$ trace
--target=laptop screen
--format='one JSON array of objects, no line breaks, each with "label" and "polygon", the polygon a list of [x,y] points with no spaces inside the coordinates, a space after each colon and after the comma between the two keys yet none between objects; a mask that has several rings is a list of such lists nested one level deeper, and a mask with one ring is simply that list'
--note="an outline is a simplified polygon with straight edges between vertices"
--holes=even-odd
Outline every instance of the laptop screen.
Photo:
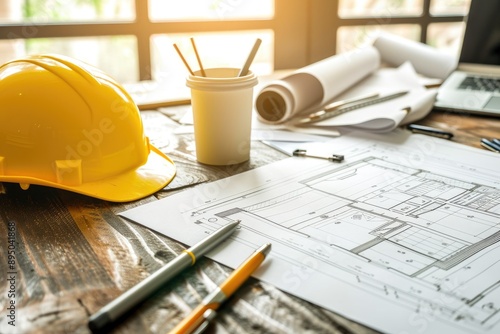
[{"label": "laptop screen", "polygon": [[467,20],[467,24],[460,57],[460,63],[480,64],[495,65],[500,65],[500,21],[499,17],[500,11],[500,1],[496,0],[472,0]]}]

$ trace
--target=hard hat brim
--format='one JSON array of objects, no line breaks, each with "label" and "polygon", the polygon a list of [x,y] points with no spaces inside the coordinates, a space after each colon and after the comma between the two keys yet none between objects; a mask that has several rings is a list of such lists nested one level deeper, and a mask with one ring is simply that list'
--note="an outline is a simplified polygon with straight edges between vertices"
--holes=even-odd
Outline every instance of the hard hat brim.
[{"label": "hard hat brim", "polygon": [[7,182],[14,182],[22,184],[33,184],[57,188],[113,202],[127,202],[137,200],[153,194],[162,189],[172,181],[176,174],[176,167],[172,160],[155,147],[150,145],[151,149],[146,163],[138,168],[115,176],[94,182],[90,182],[75,186],[71,186],[31,177],[7,176],[0,177],[0,181]]}]

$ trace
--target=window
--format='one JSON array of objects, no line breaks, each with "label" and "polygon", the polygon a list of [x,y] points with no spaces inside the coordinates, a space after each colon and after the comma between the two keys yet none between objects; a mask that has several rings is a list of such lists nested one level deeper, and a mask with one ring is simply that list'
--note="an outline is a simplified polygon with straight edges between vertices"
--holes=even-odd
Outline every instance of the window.
[{"label": "window", "polygon": [[309,61],[316,61],[332,54],[346,51],[367,42],[380,30],[388,31],[410,39],[423,42],[441,49],[445,49],[454,54],[458,54],[461,40],[465,26],[463,22],[470,5],[470,0],[341,0],[335,1],[321,0],[317,1],[313,0],[311,4],[311,43],[309,53]]},{"label": "window", "polygon": [[0,63],[5,62],[13,58],[35,53],[60,53],[80,59],[101,68],[122,83],[151,79],[158,80],[185,75],[185,69],[171,44],[177,43],[192,65],[196,65],[189,38],[194,37],[206,67],[217,66],[241,66],[257,37],[264,41],[251,68],[259,74],[266,74],[276,69],[297,68],[367,42],[378,30],[385,30],[457,53],[464,27],[463,20],[471,0],[182,0],[1,0],[0,5]]}]

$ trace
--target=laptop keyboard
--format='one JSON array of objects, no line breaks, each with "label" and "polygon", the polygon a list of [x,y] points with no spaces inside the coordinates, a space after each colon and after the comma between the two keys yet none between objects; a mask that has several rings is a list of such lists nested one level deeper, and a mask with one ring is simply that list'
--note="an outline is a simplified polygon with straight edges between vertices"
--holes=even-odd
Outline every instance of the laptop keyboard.
[{"label": "laptop keyboard", "polygon": [[470,90],[487,91],[491,92],[495,91],[500,92],[500,79],[476,76],[467,76],[458,87],[460,89]]}]

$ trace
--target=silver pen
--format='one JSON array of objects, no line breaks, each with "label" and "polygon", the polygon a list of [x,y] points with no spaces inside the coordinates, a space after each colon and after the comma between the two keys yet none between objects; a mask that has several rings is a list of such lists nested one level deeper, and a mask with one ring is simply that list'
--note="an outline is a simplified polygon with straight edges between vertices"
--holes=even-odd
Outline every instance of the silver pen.
[{"label": "silver pen", "polygon": [[[316,122],[337,116],[344,113],[357,109],[383,102],[402,96],[408,93],[408,90],[399,92],[383,96],[377,95],[369,95],[347,100],[343,101],[335,102],[331,104],[326,106],[323,110],[310,114],[309,116],[298,121],[298,123],[309,123]],[[352,105],[348,105],[348,104],[356,103]]]},{"label": "silver pen", "polygon": [[241,221],[237,221],[228,224],[220,228],[195,245],[184,251],[174,259],[142,281],[106,305],[90,317],[88,325],[93,332],[101,331],[108,327],[115,321],[135,306],[144,300],[168,281],[177,275],[186,268],[193,265],[199,257],[205,254],[230,236],[234,231]]}]

